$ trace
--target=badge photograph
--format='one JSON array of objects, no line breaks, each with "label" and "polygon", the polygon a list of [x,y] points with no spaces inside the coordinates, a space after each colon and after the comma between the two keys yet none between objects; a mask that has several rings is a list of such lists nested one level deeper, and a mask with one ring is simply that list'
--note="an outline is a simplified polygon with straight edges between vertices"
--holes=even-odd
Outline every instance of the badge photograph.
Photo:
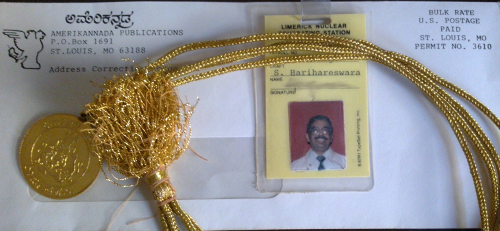
[{"label": "badge photograph", "polygon": [[342,170],[346,168],[346,160],[344,134],[343,113],[343,106],[342,101],[331,101],[329,102],[290,102],[289,107],[290,135],[291,163],[292,171],[313,171],[336,170]]}]

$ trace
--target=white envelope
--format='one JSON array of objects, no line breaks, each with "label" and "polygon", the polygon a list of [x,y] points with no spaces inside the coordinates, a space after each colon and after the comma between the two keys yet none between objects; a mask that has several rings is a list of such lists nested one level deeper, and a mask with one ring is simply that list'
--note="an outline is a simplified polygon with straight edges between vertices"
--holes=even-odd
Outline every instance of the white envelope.
[{"label": "white envelope", "polygon": [[[262,70],[248,70],[231,73],[179,87],[180,95],[192,104],[199,100],[192,118],[193,138],[191,145],[207,162],[188,151],[169,169],[183,209],[193,217],[203,229],[317,229],[340,228],[476,228],[481,224],[475,192],[465,157],[445,118],[429,100],[406,79],[387,68],[375,63],[368,63],[369,87],[370,141],[374,187],[368,191],[293,193],[261,193],[256,188],[255,149],[255,140],[264,138],[262,121],[257,119],[255,93]],[[0,106],[0,162],[1,168],[0,213],[2,230],[104,230],[131,191],[106,182],[101,174],[91,189],[79,197],[66,201],[54,201],[39,196],[29,188],[21,173],[17,157],[20,143],[28,127],[43,116],[58,113],[79,114],[99,88],[95,86],[126,68],[147,64],[147,59],[154,60],[175,47],[193,42],[231,38],[263,32],[263,14],[300,14],[300,3],[125,2],[68,4],[42,3],[0,3]],[[384,49],[404,54],[419,61],[435,73],[469,92],[496,113],[500,114],[500,76],[499,58],[500,34],[497,23],[500,19],[500,9],[497,3],[411,2],[332,2],[332,13],[365,13],[367,18],[368,40]],[[110,230],[160,230],[157,218],[128,225],[127,223],[156,214],[156,209],[151,202],[147,187],[142,186],[113,220]],[[41,50],[38,42],[26,49],[14,42],[13,34],[26,35],[30,30],[44,32]],[[172,66],[230,51],[235,48],[207,50],[184,55],[173,61]],[[470,110],[497,148],[500,141],[499,131],[475,110]],[[98,15],[122,15],[122,23],[97,20]],[[9,52],[11,48],[19,54],[20,50],[29,50],[28,61]]]}]

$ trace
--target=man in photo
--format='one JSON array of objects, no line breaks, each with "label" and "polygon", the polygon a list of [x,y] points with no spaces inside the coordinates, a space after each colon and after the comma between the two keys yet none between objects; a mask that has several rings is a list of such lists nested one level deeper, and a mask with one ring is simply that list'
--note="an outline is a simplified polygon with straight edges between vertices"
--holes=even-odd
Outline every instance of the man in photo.
[{"label": "man in photo", "polygon": [[316,115],[310,119],[307,125],[306,139],[311,148],[309,150],[304,156],[292,162],[292,171],[319,171],[333,169],[340,170],[346,168],[346,161],[345,156],[335,152],[330,148],[333,141],[333,129],[331,121],[328,117],[321,115]]}]

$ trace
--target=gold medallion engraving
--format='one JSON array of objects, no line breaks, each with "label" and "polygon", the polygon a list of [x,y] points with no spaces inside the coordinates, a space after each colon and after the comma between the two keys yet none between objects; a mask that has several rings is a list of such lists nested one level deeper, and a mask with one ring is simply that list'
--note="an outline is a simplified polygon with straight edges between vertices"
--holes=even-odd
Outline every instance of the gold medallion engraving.
[{"label": "gold medallion engraving", "polygon": [[20,164],[21,170],[28,184],[38,193],[46,197],[54,199],[66,199],[79,195],[89,188],[99,173],[100,164],[96,155],[91,152],[90,145],[90,135],[87,133],[90,127],[82,122],[75,116],[63,114],[57,114],[43,118],[32,126],[23,139],[20,150]]}]

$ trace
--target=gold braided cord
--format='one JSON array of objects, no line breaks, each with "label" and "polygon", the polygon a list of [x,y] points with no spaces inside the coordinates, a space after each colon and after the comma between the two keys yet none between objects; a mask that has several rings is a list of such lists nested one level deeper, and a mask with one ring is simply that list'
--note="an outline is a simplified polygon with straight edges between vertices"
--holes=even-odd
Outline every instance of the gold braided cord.
[{"label": "gold braided cord", "polygon": [[[466,123],[465,129],[469,130],[468,134],[471,134],[472,137],[467,137],[472,140],[479,149],[481,159],[485,162],[490,177],[492,178],[490,184],[492,188],[493,201],[492,204],[491,226],[495,227],[498,212],[499,196],[500,192],[499,185],[494,182],[498,182],[498,177],[495,173],[500,165],[500,159],[496,151],[491,142],[481,129],[477,123],[463,107],[451,97],[446,97],[445,99],[449,105],[450,104],[452,109],[457,110],[459,114],[463,117],[463,123]],[[420,68],[417,69],[413,67],[424,80],[427,80],[421,70],[426,71],[428,75],[431,75],[433,81],[437,80],[443,82],[447,82],[439,77],[417,62],[407,57],[391,52],[393,58],[395,55],[401,59],[407,60],[411,60],[412,63]],[[485,114],[490,115],[488,116],[492,121],[499,120],[489,110],[476,100],[479,105],[475,105]],[[466,99],[471,96],[464,92],[460,89],[448,83],[448,86],[453,86],[447,88],[457,93],[460,93]],[[442,89],[438,88],[442,98],[445,93]],[[485,147],[489,151],[484,151]],[[480,106],[484,107],[482,110]],[[493,163],[491,159],[491,158],[493,158]]]},{"label": "gold braided cord", "polygon": [[171,72],[166,72],[164,77],[166,78],[175,79],[186,75],[195,71],[203,69],[227,64],[239,61],[253,58],[264,55],[270,53],[282,51],[297,51],[295,50],[305,51],[326,53],[345,54],[360,54],[357,51],[349,48],[329,47],[321,46],[314,44],[306,44],[299,46],[296,44],[276,44],[271,46],[251,48],[239,51],[232,52],[218,56],[206,59],[194,64],[182,66],[178,70]]},{"label": "gold braided cord", "polygon": [[308,34],[292,33],[280,34],[269,34],[253,35],[244,37],[214,41],[198,42],[182,46],[171,51],[166,54],[161,58],[146,67],[147,70],[152,70],[161,67],[167,63],[173,58],[187,52],[200,49],[213,48],[238,45],[246,43],[268,41],[286,41],[298,43],[301,42],[310,43],[329,43],[333,46],[340,41],[344,41],[348,43],[338,44],[353,48],[356,50],[366,50],[367,49],[373,52],[379,51],[385,54],[389,57],[395,58],[424,72],[432,79],[442,86],[452,91],[466,100],[470,102],[488,117],[500,130],[500,120],[489,109],[476,99],[458,87],[450,83],[444,79],[434,74],[423,65],[407,56],[390,51],[386,51],[367,41],[350,39],[334,36],[326,36],[319,34]]},{"label": "gold braided cord", "polygon": [[[487,165],[490,172],[490,176],[493,178],[492,181],[495,182],[498,180],[496,175],[491,173],[500,166],[500,157],[495,153],[497,153],[490,140],[484,133],[477,123],[467,111],[456,101],[453,98],[449,97],[444,98],[445,94],[443,89],[438,88],[440,94],[453,109],[456,110],[463,119],[467,126],[466,128],[471,130],[471,134],[473,134],[472,141],[480,148],[479,150],[483,159]],[[496,211],[498,206],[498,200],[499,190],[498,185],[492,185],[494,193],[493,197],[493,211]],[[424,78],[422,79],[430,81],[429,79]],[[492,217],[496,218],[495,213]],[[422,76],[422,72],[418,74]],[[485,158],[484,155],[489,155]],[[486,148],[488,150],[483,150]],[[493,158],[493,160],[490,159]]]},{"label": "gold braided cord", "polygon": [[182,210],[179,204],[175,198],[175,191],[170,184],[167,172],[160,168],[159,170],[145,176],[146,182],[149,184],[153,191],[153,195],[154,199],[158,202],[161,224],[164,230],[179,230],[175,218],[176,214],[182,221],[188,230],[201,230],[191,217]]},{"label": "gold braided cord", "polygon": [[[287,57],[283,57],[265,60],[252,63],[234,65],[229,67],[222,68],[215,70],[182,78],[173,82],[176,86],[199,80],[208,78],[237,70],[287,63],[307,62],[326,61],[351,60],[365,60],[370,59],[374,61],[381,62],[380,60],[372,59],[364,56],[356,57],[351,55],[349,56],[336,57],[332,55],[317,55],[315,56],[300,56],[299,58]],[[453,129],[460,141],[468,160],[474,180],[475,187],[476,187],[483,220],[483,224],[487,223],[488,214],[485,200],[483,187],[478,175],[476,165],[472,157],[472,155],[463,136],[461,131],[462,127],[458,127],[456,118],[449,122],[452,124]],[[467,131],[469,135],[475,143],[481,150],[481,157],[487,164],[489,174],[493,178],[491,183],[496,192],[493,193],[494,201],[498,201],[498,179],[497,175],[498,170],[492,165],[489,157],[485,154],[484,150],[474,137],[474,135],[467,126]],[[383,64],[406,76],[411,76],[411,74],[404,71],[395,64],[388,62]],[[493,203],[493,215],[497,214],[497,203]],[[448,111],[447,117],[450,121],[450,116]],[[439,109],[444,110],[442,105]],[[420,88],[425,92],[425,88]],[[452,115],[458,117],[458,116],[454,114]],[[391,65],[395,65],[392,68]],[[463,119],[460,116],[459,119]]]},{"label": "gold braided cord", "polygon": [[[498,214],[500,197],[499,171],[500,159],[491,142],[477,123],[461,104],[451,97],[441,86],[450,90],[471,103],[493,121],[496,126],[500,128],[500,120],[485,106],[466,92],[436,75],[416,61],[406,56],[393,52],[386,51],[366,41],[354,40],[332,36],[297,34],[265,34],[234,39],[188,44],[170,52],[153,64],[153,68],[165,64],[174,57],[192,50],[230,46],[251,42],[268,41],[281,41],[265,48],[260,47],[237,51],[207,59],[191,65],[181,68],[177,71],[166,73],[165,78],[171,78],[173,85],[177,86],[223,74],[235,71],[279,64],[326,61],[371,60],[386,66],[406,77],[422,90],[444,115],[449,122],[466,156],[476,190],[480,211],[483,230],[489,230],[495,227]],[[320,54],[286,57],[280,57],[228,66],[195,74],[187,75],[195,71],[227,64],[256,57],[268,53],[293,50],[315,52]],[[479,153],[479,158],[486,167],[488,178],[483,180],[479,175],[476,164],[469,146],[474,146]],[[487,183],[491,188],[492,201],[489,210],[486,201],[483,183]]]},{"label": "gold braided cord", "polygon": [[[485,135],[478,125],[460,104],[454,100],[441,88],[438,87],[433,90],[438,92],[430,99],[439,98],[446,103],[447,108],[451,108],[454,117],[459,116],[459,119],[452,118],[455,123],[460,123],[460,128],[466,131],[467,139],[471,140],[474,143],[475,147],[479,149],[480,157],[485,163],[488,171],[488,173],[491,178],[490,184],[493,188],[493,192],[492,215],[491,224],[494,225],[498,207],[498,183],[498,175],[497,177],[498,164],[494,163],[491,158],[498,159],[496,152],[487,138],[485,139]],[[434,84],[432,81],[424,77],[418,81],[426,81],[427,83]],[[488,151],[485,150],[484,144],[488,145]],[[481,141],[477,139],[478,134],[482,138]],[[445,113],[443,110],[443,105],[438,107]],[[436,100],[435,104],[442,103],[442,102]],[[474,172],[478,170],[475,169],[470,169]],[[417,71],[417,74],[422,74]],[[465,153],[469,156],[468,152]]]},{"label": "gold braided cord", "polygon": [[[491,178],[490,184],[493,190],[492,195],[493,196],[492,205],[491,226],[495,228],[496,217],[497,219],[500,189],[499,189],[497,172],[500,165],[500,159],[496,151],[491,142],[476,122],[470,115],[461,105],[448,95],[441,88],[437,88],[440,94],[440,97],[443,98],[452,109],[457,111],[462,118],[461,122],[462,128],[467,130],[468,137],[467,138],[472,141],[479,150],[481,159],[485,162],[489,175]],[[431,72],[420,64],[418,65],[420,69],[414,68],[424,81],[443,80]],[[424,77],[426,76],[420,70],[425,70],[428,74],[432,74],[432,80]],[[490,117],[492,120],[497,119],[490,111]],[[410,58],[404,57],[405,61]],[[463,92],[460,88],[455,88]],[[396,54],[400,57],[403,55]],[[415,65],[416,61],[412,60]],[[465,93],[465,95],[471,96]],[[480,110],[485,113],[484,110]]]},{"label": "gold braided cord", "polygon": [[[378,51],[383,53],[389,57],[397,58],[402,62],[406,63],[424,72],[432,79],[442,86],[450,90],[470,102],[486,115],[500,130],[500,120],[489,109],[476,99],[461,89],[433,73],[423,65],[408,57],[391,51],[386,51],[378,47],[367,41],[350,39],[334,36],[326,36],[319,34],[307,34],[293,33],[283,34],[268,34],[254,35],[238,38],[194,43],[182,46],[169,52],[161,58],[146,67],[147,70],[152,70],[158,68],[167,63],[173,58],[189,51],[201,49],[212,48],[237,45],[246,43],[266,41],[274,41],[281,40],[298,43],[303,42],[311,44],[312,43],[329,43],[333,46],[337,43],[341,46],[351,47],[357,50],[363,50],[366,52],[374,52]],[[341,45],[340,41],[345,41]]]},{"label": "gold braided cord", "polygon": [[[433,73],[420,63],[404,55],[384,50],[366,41],[316,34],[288,33],[284,34],[264,34],[223,40],[192,43],[172,50],[156,61],[132,74],[109,81],[104,87],[103,94],[97,95],[94,102],[88,105],[85,113],[90,119],[90,123],[96,128],[95,149],[99,151],[102,159],[111,163],[111,167],[127,177],[141,177],[146,174],[146,181],[152,186],[154,198],[158,201],[161,213],[162,226],[166,230],[177,230],[174,214],[180,218],[189,230],[200,230],[193,219],[182,210],[175,198],[175,192],[169,182],[166,173],[156,170],[162,166],[168,166],[184,152],[191,133],[188,120],[192,112],[189,106],[181,103],[172,88],[192,82],[235,71],[280,64],[299,63],[370,60],[386,66],[405,77],[419,88],[444,115],[451,127],[466,157],[476,191],[483,230],[496,230],[499,213],[500,195],[500,158],[492,143],[478,124],[462,105],[453,98],[445,89],[454,93],[469,102],[485,115],[500,129],[500,120],[483,104],[463,90]],[[172,70],[165,67],[172,59],[190,51],[230,46],[266,41],[275,42],[268,46],[259,46],[235,51],[209,58]],[[254,61],[254,58],[282,51],[303,51],[307,54],[295,56],[276,57]],[[478,165],[486,168],[486,177],[479,176]],[[474,158],[472,150],[477,151],[477,159]],[[491,200],[486,199],[486,194],[491,194]],[[126,96],[115,96],[120,93]]]},{"label": "gold braided cord", "polygon": [[[472,136],[474,135],[469,128],[464,122],[460,114],[459,115],[455,108],[450,107],[449,100],[445,99],[451,96],[447,95],[439,95],[438,88],[430,82],[430,84],[422,83],[422,79],[409,79],[413,82],[433,101],[444,114],[451,126],[464,152],[469,163],[471,173],[473,177],[479,204],[482,222],[482,224],[490,224],[489,219],[483,186],[478,174],[477,168],[471,152],[467,144],[466,138],[476,141]],[[496,172],[490,164],[487,164],[489,172],[488,174],[495,173],[491,176],[495,176],[492,183],[496,181]],[[489,157],[485,157],[484,150],[481,150],[482,158],[483,159],[489,160]],[[395,70],[406,76],[406,73],[399,70]],[[477,147],[481,145],[476,142],[473,142]],[[467,133],[464,136],[463,130]],[[489,228],[482,227],[486,230]]]}]

